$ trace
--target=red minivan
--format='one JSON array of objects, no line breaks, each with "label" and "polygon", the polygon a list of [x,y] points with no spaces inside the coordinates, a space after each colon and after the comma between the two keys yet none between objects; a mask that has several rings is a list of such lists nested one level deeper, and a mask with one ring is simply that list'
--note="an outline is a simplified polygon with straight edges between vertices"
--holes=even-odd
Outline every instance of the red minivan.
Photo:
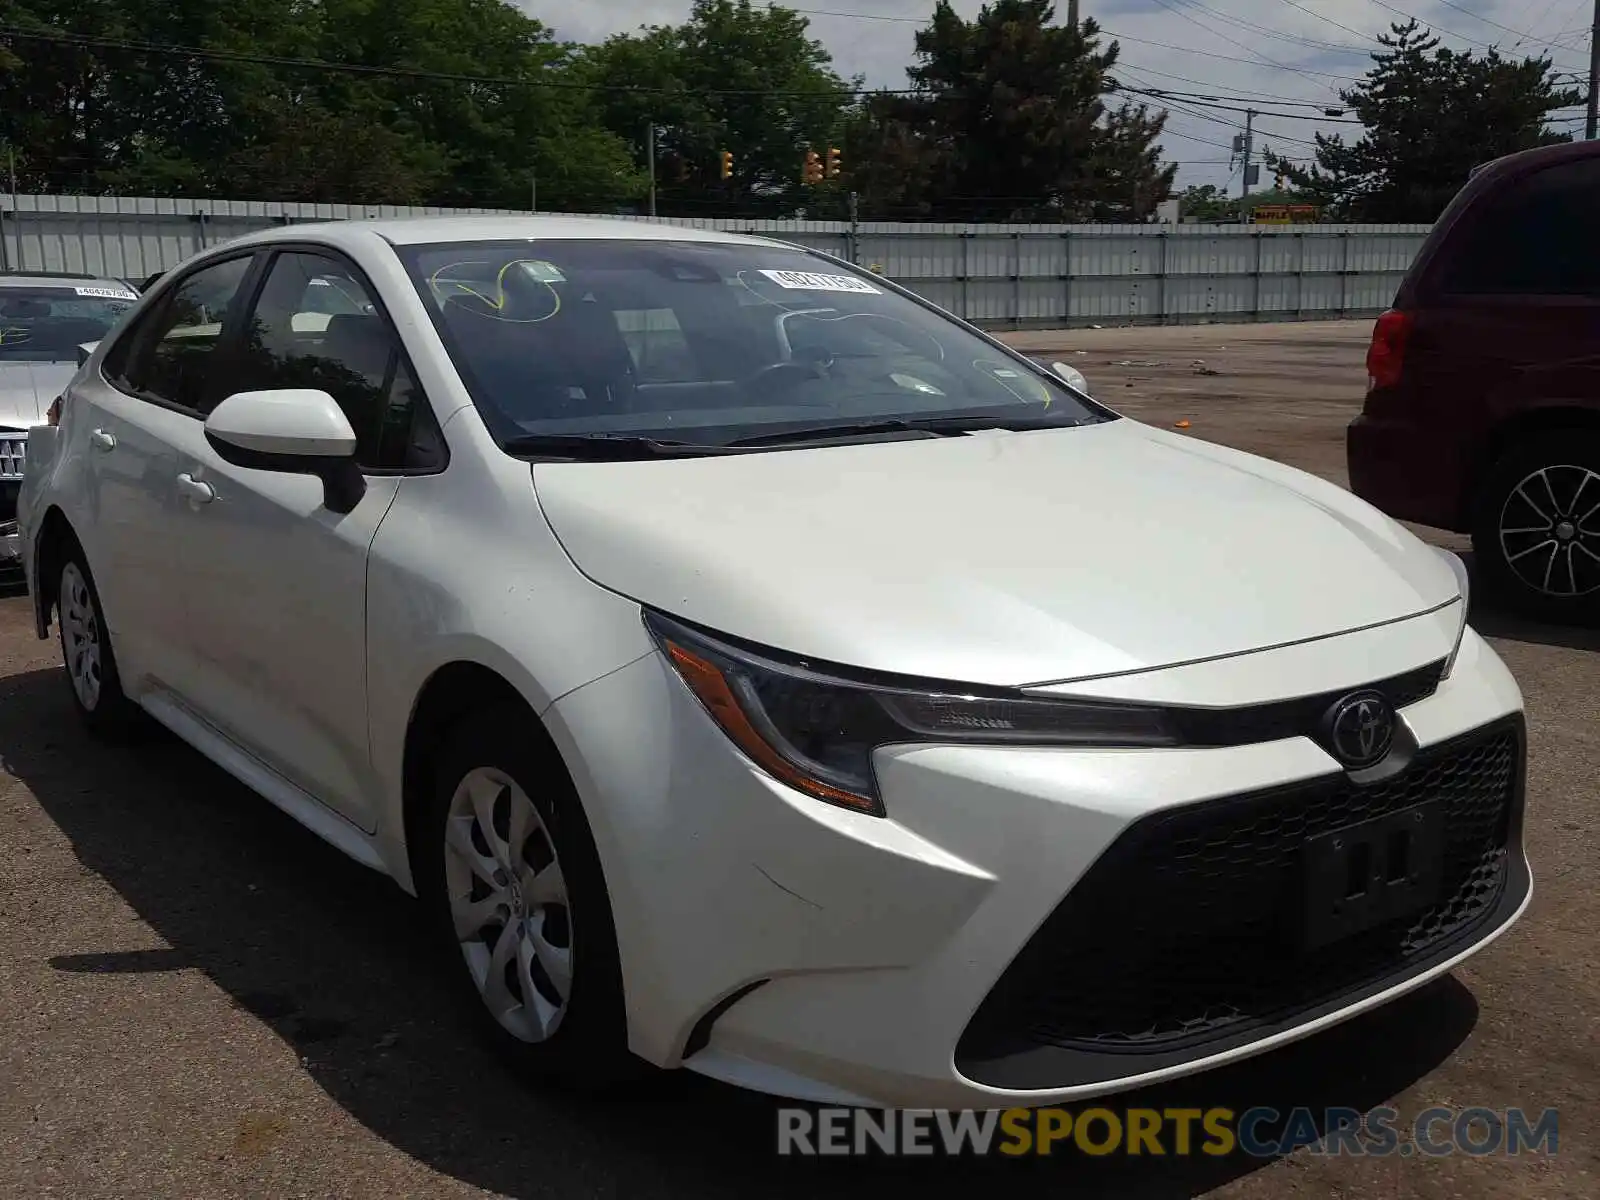
[{"label": "red minivan", "polygon": [[1347,448],[1351,489],[1393,517],[1471,535],[1481,585],[1525,614],[1560,620],[1600,618],[1600,140],[1559,144],[1509,156],[1480,167],[1439,219],[1397,292],[1392,309],[1377,320],[1367,358],[1369,387],[1364,409],[1348,429]]}]

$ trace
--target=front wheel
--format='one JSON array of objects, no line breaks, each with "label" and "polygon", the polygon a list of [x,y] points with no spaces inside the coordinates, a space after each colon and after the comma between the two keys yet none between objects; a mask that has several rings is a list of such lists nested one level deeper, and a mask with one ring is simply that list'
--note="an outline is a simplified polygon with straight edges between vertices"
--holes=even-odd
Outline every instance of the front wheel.
[{"label": "front wheel", "polygon": [[1600,436],[1574,431],[1529,439],[1513,447],[1490,470],[1481,491],[1473,536],[1474,550],[1486,588],[1509,607],[1530,617],[1561,622],[1591,621],[1600,616]]},{"label": "front wheel", "polygon": [[570,1086],[593,1088],[630,1078],[642,1064],[628,1053],[617,947],[608,898],[595,846],[579,800],[564,772],[536,747],[531,713],[499,710],[469,715],[451,731],[439,758],[429,814],[414,858],[420,894],[429,911],[438,944],[479,1027],[497,1053],[528,1073]]}]

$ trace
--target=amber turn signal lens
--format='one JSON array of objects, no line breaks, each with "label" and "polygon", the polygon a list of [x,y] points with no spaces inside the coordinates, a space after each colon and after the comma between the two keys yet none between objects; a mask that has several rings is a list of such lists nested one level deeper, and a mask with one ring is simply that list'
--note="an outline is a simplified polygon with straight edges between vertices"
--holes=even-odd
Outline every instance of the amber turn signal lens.
[{"label": "amber turn signal lens", "polygon": [[724,732],[747,756],[780,781],[819,800],[877,815],[878,805],[873,797],[856,794],[815,779],[795,766],[761,734],[748,717],[721,670],[716,664],[679,644],[668,641],[666,647],[669,658],[678,673]]}]

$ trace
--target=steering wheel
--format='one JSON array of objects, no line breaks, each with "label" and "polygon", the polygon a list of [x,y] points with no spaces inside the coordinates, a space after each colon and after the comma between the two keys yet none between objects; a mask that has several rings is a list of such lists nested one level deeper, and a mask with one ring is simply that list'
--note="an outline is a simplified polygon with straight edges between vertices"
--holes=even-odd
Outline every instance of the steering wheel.
[{"label": "steering wheel", "polygon": [[783,360],[761,367],[741,381],[741,387],[751,389],[762,388],[774,392],[784,392],[803,383],[826,378],[827,364],[821,361],[801,361]]}]

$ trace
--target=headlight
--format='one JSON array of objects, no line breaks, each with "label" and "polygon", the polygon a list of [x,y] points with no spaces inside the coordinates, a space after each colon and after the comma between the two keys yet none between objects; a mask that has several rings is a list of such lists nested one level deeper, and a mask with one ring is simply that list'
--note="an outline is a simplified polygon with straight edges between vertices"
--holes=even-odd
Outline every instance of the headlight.
[{"label": "headlight", "polygon": [[1141,747],[1177,745],[1159,709],[1034,699],[997,690],[983,692],[854,677],[730,644],[648,611],[644,620],[672,666],[722,730],[748,757],[781,781],[817,799],[874,815],[884,815],[872,769],[872,753],[879,746],[919,742]]},{"label": "headlight", "polygon": [[1455,576],[1461,597],[1458,623],[1452,648],[1446,661],[1442,676],[1445,680],[1450,677],[1466,631],[1470,598],[1470,577],[1464,562],[1456,553],[1437,547],[1433,547],[1447,562]]}]

